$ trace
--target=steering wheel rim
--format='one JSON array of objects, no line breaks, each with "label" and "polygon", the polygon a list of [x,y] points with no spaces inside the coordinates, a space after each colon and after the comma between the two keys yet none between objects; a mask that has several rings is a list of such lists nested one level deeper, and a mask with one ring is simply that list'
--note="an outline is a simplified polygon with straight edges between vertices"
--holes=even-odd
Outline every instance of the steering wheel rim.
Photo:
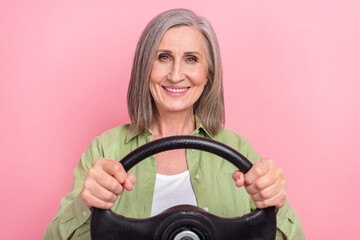
[{"label": "steering wheel rim", "polygon": [[[92,210],[90,230],[92,239],[121,239],[116,236],[121,236],[122,232],[126,232],[123,239],[165,239],[160,235],[169,230],[169,226],[157,227],[156,231],[151,229],[159,224],[154,222],[161,222],[163,226],[165,221],[169,222],[166,218],[180,219],[179,222],[186,216],[184,221],[193,221],[196,226],[198,220],[203,224],[204,231],[208,231],[210,233],[205,233],[203,239],[238,239],[240,234],[246,239],[275,239],[276,231],[276,220],[275,207],[271,207],[262,209],[257,209],[250,213],[240,217],[234,218],[221,218],[206,212],[196,207],[184,205],[171,208],[160,214],[151,218],[145,219],[136,219],[126,218],[113,212],[112,210],[99,209],[94,207]],[[177,149],[193,149],[205,151],[216,155],[230,162],[245,174],[251,169],[252,163],[237,151],[222,143],[206,138],[191,136],[173,136],[152,141],[139,147],[124,157],[121,162],[126,172],[145,159],[160,152]],[[220,235],[217,231],[221,231],[229,225],[233,224],[234,234]],[[219,226],[215,226],[210,221],[226,222],[226,224],[218,230],[215,229]],[[133,238],[128,234],[129,230],[134,232],[139,231],[141,235],[136,236]],[[251,233],[243,235],[243,231],[248,228],[252,228]],[[211,232],[214,236],[209,235]],[[204,217],[208,219],[200,219]],[[263,228],[261,230],[256,228]],[[166,223],[169,225],[174,224]],[[140,230],[135,228],[141,228]]]}]

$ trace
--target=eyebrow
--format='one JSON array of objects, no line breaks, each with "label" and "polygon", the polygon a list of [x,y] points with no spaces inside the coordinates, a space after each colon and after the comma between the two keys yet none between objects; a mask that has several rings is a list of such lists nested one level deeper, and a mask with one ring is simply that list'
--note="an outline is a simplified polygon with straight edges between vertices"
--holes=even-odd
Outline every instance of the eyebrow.
[{"label": "eyebrow", "polygon": [[[183,53],[186,55],[194,55],[196,54],[202,56],[198,51],[188,51]],[[160,52],[169,53],[169,54],[173,54],[173,52],[169,50],[160,49],[156,51],[158,52],[156,53]]]}]

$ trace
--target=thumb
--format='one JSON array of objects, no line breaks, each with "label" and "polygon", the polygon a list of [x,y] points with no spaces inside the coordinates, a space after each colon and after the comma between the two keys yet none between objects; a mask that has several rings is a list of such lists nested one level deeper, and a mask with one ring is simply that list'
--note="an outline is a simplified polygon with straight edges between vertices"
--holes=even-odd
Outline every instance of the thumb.
[{"label": "thumb", "polygon": [[133,175],[129,173],[127,173],[127,177],[123,185],[124,187],[127,191],[131,191],[136,182],[136,177]]},{"label": "thumb", "polygon": [[234,180],[237,187],[240,187],[244,185],[245,181],[244,174],[240,171],[239,170],[235,171],[232,175],[233,180]]}]

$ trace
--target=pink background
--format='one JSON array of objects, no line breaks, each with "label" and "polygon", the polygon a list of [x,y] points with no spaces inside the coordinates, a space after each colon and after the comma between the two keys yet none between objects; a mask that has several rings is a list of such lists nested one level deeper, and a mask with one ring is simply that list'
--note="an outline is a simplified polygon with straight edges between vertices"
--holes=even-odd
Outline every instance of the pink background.
[{"label": "pink background", "polygon": [[284,171],[288,182],[288,198],[300,217],[308,239],[358,239],[357,232],[360,212],[358,206],[360,195],[359,187],[360,79],[360,2],[356,0],[232,1],[54,1],[43,0],[29,1],[10,0],[0,2],[0,102],[1,116],[0,132],[1,162],[0,239],[41,239],[48,224],[55,215],[61,197],[70,190],[73,170],[82,153],[93,138],[106,130],[129,121],[126,108],[126,93],[135,46],[141,32],[149,20],[159,12],[176,7],[190,8],[211,21],[218,35],[223,57],[227,126],[248,139],[263,157],[271,156]]}]

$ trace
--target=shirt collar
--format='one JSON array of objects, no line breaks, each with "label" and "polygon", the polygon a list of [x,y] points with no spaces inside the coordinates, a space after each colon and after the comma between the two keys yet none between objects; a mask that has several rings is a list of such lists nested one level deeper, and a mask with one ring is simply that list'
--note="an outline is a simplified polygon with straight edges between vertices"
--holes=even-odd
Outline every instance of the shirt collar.
[{"label": "shirt collar", "polygon": [[[202,124],[200,120],[199,120],[197,116],[195,116],[195,124],[196,128],[194,132],[193,131],[192,135],[197,136],[201,136],[213,139],[214,138],[205,128]],[[200,133],[202,132],[203,134]]]},{"label": "shirt collar", "polygon": [[148,129],[147,128],[143,134],[139,134],[136,130],[132,125],[130,125],[129,130],[127,132],[125,143],[127,143],[137,136],[140,136],[141,135],[145,137],[152,135],[152,132]]},{"label": "shirt collar", "polygon": [[[213,139],[214,137],[206,130],[196,115],[195,117],[195,131],[190,135],[196,136],[200,136],[207,137]],[[139,135],[140,135],[134,128],[130,126],[129,128],[129,132],[128,130],[126,138],[126,143],[127,143],[135,137]],[[148,129],[146,129],[143,135],[145,137],[147,137],[154,134]]]}]

